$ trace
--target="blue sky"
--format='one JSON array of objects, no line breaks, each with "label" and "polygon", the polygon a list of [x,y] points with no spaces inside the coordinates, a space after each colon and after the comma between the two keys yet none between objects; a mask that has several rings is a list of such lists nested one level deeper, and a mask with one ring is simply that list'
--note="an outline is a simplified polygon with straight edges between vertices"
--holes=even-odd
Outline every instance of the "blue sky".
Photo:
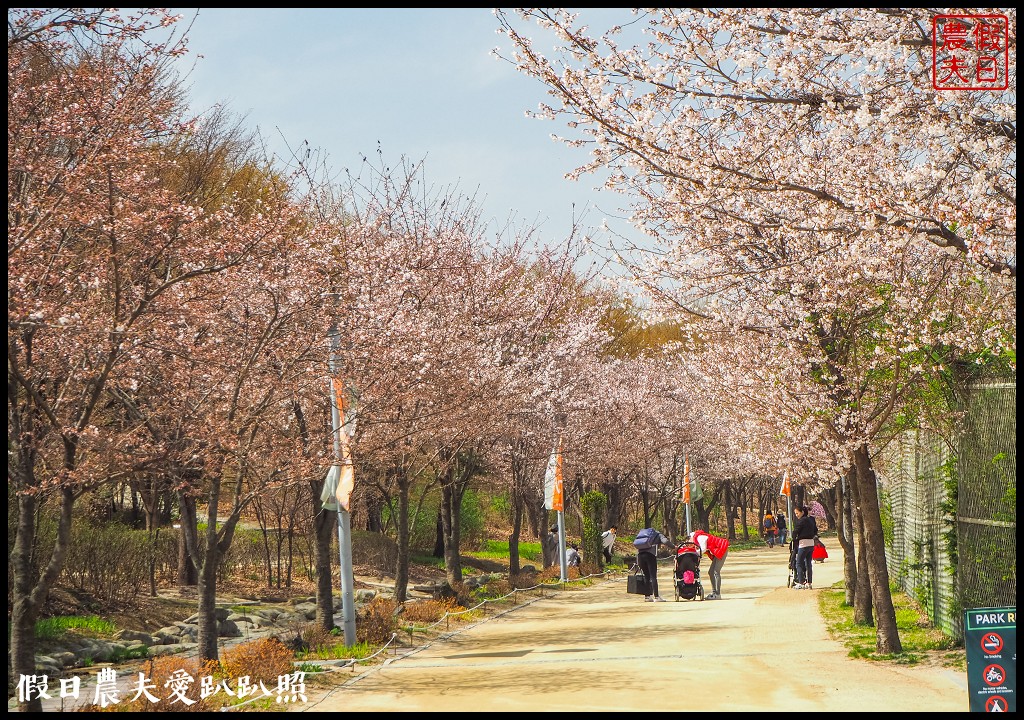
[{"label": "blue sky", "polygon": [[187,80],[194,111],[222,101],[251,128],[258,127],[272,149],[284,152],[285,142],[296,148],[303,140],[327,153],[330,168],[356,171],[363,155],[374,158],[379,148],[392,168],[403,156],[414,163],[425,159],[424,179],[439,189],[455,186],[464,194],[476,196],[485,217],[500,226],[513,214],[518,223],[540,224],[542,240],[555,241],[569,234],[574,202],[577,216],[589,205],[583,225],[596,229],[605,218],[613,229],[635,236],[623,219],[624,196],[594,189],[600,179],[591,176],[573,183],[562,176],[587,160],[587,150],[566,147],[550,138],[551,133],[566,134],[565,122],[530,119],[523,113],[548,99],[544,86],[490,55],[492,48],[510,49],[507,39],[495,32],[498,24],[490,9],[308,9],[211,9],[175,9],[184,15],[178,26],[181,30],[195,17],[189,33],[190,58],[201,55]]}]

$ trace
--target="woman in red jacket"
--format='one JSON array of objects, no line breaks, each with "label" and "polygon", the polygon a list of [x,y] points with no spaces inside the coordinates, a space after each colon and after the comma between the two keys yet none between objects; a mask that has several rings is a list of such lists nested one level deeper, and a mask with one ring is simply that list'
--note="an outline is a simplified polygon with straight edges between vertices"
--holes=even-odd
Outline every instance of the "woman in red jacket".
[{"label": "woman in red jacket", "polygon": [[706,554],[711,561],[708,573],[712,586],[712,593],[704,598],[707,600],[714,600],[721,599],[721,569],[724,564],[728,551],[729,544],[728,539],[715,536],[703,530],[696,530],[690,534],[690,540],[698,545],[702,553]]}]

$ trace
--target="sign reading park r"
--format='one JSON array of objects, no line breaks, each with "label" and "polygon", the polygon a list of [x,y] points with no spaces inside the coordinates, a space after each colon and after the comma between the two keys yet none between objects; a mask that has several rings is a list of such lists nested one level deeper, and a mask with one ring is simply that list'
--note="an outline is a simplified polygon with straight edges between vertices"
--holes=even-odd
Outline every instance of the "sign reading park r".
[{"label": "sign reading park r", "polygon": [[965,611],[965,638],[970,712],[1016,712],[1016,676],[1015,608],[976,608]]}]

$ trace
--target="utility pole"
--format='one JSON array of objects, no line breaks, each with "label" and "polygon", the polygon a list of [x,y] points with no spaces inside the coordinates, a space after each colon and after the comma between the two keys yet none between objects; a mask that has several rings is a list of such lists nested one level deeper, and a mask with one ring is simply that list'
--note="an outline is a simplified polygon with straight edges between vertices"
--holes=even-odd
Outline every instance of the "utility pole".
[{"label": "utility pole", "polygon": [[[343,636],[346,648],[356,644],[356,632],[350,513],[335,496],[334,500],[337,510],[342,602]],[[331,358],[330,356],[332,420],[334,447],[334,464],[328,476],[328,483],[333,473],[335,492],[341,483],[341,475],[343,471],[352,472],[351,467],[343,468],[346,461],[350,464],[351,460],[343,457],[341,440],[344,424],[350,424],[349,433],[354,425],[354,418],[342,418],[342,409],[345,405],[343,395],[344,389],[340,376],[341,363],[340,356],[340,337],[336,325],[332,325],[330,333]]]}]

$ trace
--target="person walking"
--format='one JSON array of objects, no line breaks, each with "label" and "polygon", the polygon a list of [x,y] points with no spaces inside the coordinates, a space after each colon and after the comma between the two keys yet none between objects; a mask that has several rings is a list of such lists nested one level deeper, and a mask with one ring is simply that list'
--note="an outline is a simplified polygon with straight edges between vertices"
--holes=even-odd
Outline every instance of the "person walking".
[{"label": "person walking", "polygon": [[768,544],[769,548],[774,548],[776,539],[777,529],[776,520],[770,511],[767,510],[762,522],[762,529],[765,541]]},{"label": "person walking", "polygon": [[787,525],[785,513],[779,513],[776,517],[776,524],[778,532],[778,542],[781,546],[785,546],[787,542]]},{"label": "person walking", "polygon": [[549,529],[548,533],[542,540],[542,548],[543,564],[545,569],[551,567],[560,563],[558,552],[559,544],[558,529],[558,525],[552,525]]},{"label": "person walking", "polygon": [[570,543],[566,550],[567,567],[581,567],[581,557],[579,553],[577,543]]},{"label": "person walking", "polygon": [[[645,597],[645,602],[667,602],[659,595],[657,575],[657,550],[662,545],[670,545],[670,540],[654,528],[647,528],[639,532],[634,544],[637,549],[637,562],[646,580],[651,593]],[[641,542],[642,538],[646,542]]]},{"label": "person walking", "polygon": [[796,517],[793,530],[793,541],[796,545],[795,580],[794,589],[812,589],[812,573],[813,565],[812,558],[815,542],[818,535],[818,530],[815,518],[808,513],[807,505],[801,505],[794,508],[794,512]]},{"label": "person walking", "polygon": [[712,588],[712,593],[704,598],[706,600],[716,600],[721,599],[721,569],[727,557],[729,544],[728,539],[713,535],[703,530],[695,530],[690,535],[690,541],[698,545],[702,554],[706,555],[711,561],[708,573]]},{"label": "person walking", "polygon": [[605,531],[601,534],[603,555],[606,563],[610,563],[612,559],[612,555],[614,550],[614,545],[616,540],[617,526],[611,525],[609,529]]}]

